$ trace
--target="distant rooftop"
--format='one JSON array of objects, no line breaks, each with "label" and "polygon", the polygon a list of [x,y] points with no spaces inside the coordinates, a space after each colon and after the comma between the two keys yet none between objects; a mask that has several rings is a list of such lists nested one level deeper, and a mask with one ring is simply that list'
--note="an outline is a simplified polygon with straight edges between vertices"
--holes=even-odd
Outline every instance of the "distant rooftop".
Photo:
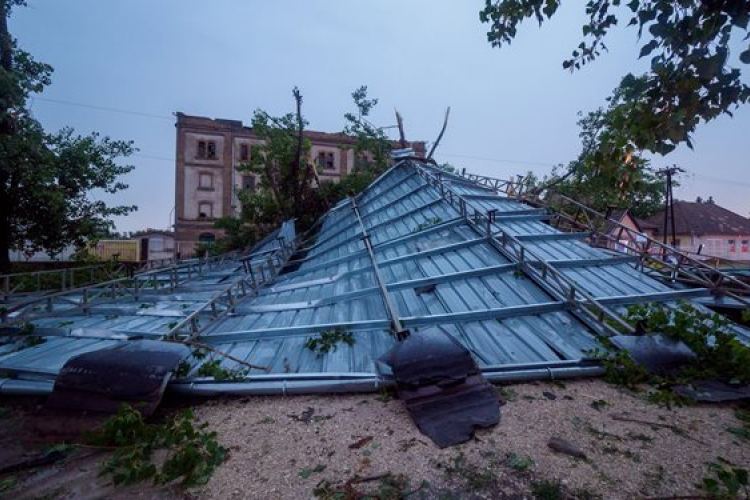
[{"label": "distant rooftop", "polygon": [[[231,120],[227,119],[188,115],[181,112],[175,112],[178,126],[182,125],[205,126],[218,129],[231,130],[239,130],[249,134],[253,134],[252,127],[247,126],[240,120]],[[303,135],[307,138],[313,141],[341,143],[344,144],[355,144],[358,138],[342,133],[334,133],[311,130],[305,130]],[[424,154],[426,150],[424,141],[407,141],[408,144],[415,152],[419,156]],[[391,141],[392,147],[396,148],[400,147],[399,141]]]},{"label": "distant rooftop", "polygon": [[[677,234],[712,235],[743,235],[750,234],[750,219],[744,217],[718,205],[710,199],[706,201],[691,202],[678,200],[674,202],[674,208],[675,230]],[[660,234],[663,230],[664,212],[662,211],[646,219],[646,222],[655,227],[656,233]],[[671,228],[671,220],[668,216],[668,224]]]}]

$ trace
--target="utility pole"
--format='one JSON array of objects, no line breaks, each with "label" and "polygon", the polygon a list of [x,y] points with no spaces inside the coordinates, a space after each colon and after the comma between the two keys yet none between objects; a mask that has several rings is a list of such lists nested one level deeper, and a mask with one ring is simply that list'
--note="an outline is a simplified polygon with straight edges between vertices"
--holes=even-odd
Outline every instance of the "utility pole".
[{"label": "utility pole", "polygon": [[665,204],[663,228],[663,244],[667,246],[667,234],[668,220],[671,220],[671,245],[673,248],[676,244],[676,229],[674,211],[673,184],[673,177],[675,174],[685,172],[685,170],[675,165],[664,168],[657,171],[657,175],[662,175],[666,176],[665,191]]}]

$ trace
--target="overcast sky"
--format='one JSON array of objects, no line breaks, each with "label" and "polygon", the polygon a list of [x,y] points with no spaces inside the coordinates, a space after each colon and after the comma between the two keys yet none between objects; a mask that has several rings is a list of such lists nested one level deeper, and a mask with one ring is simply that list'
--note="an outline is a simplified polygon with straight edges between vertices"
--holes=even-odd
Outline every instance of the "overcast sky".
[{"label": "overcast sky", "polygon": [[[485,0],[362,1],[132,0],[28,0],[29,7],[16,9],[9,26],[23,48],[54,67],[53,84],[33,102],[33,112],[49,131],[68,125],[83,133],[97,131],[116,139],[133,139],[140,152],[130,160],[137,168],[126,177],[131,189],[117,195],[116,202],[139,205],[137,213],[117,220],[119,231],[168,227],[174,202],[175,112],[249,121],[258,107],[277,115],[293,110],[292,87],[298,85],[304,95],[303,112],[312,129],[335,132],[344,128],[343,114],[353,109],[350,93],[360,85],[368,85],[371,96],[380,100],[372,121],[380,125],[394,124],[394,106],[403,114],[408,139],[432,141],[437,137],[446,105],[452,107],[450,124],[435,159],[477,173],[504,178],[531,170],[543,175],[555,164],[568,162],[580,151],[576,113],[599,108],[624,73],[642,71],[635,29],[620,29],[608,40],[609,54],[573,75],[560,65],[580,41],[583,2],[568,2],[550,24],[525,23],[511,46],[493,50],[486,40],[486,29],[477,16]],[[682,149],[653,163],[657,168],[675,163],[689,171],[675,197],[686,199],[712,195],[718,203],[747,216],[750,210],[750,105],[700,128],[694,138],[695,150]]]}]

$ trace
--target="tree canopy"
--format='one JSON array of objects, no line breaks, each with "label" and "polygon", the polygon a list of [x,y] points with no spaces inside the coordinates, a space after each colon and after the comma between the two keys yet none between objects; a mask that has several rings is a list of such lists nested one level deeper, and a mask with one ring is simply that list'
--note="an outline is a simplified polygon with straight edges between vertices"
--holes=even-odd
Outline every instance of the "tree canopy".
[{"label": "tree canopy", "polygon": [[[584,174],[610,177],[608,186],[624,192],[634,188],[647,177],[647,164],[640,155],[644,152],[665,155],[683,143],[692,148],[691,135],[700,123],[710,121],[723,114],[732,115],[732,110],[750,100],[750,88],[742,81],[740,68],[733,63],[730,50],[734,42],[742,46],[738,59],[739,64],[750,64],[750,44],[746,35],[750,18],[750,0],[589,0],[583,4],[588,20],[582,27],[583,39],[562,64],[563,68],[575,72],[607,51],[606,38],[612,28],[621,23],[635,28],[640,44],[640,58],[650,57],[649,70],[641,75],[626,74],[608,101],[608,105],[590,114],[583,133],[583,151],[572,167],[584,169]],[[487,0],[479,20],[489,25],[488,42],[497,47],[510,44],[515,37],[519,26],[525,19],[535,19],[540,25],[555,15],[561,4],[560,0]]]},{"label": "tree canopy", "polygon": [[70,244],[81,245],[112,227],[110,216],[123,215],[135,210],[134,206],[109,206],[101,200],[92,199],[91,190],[112,194],[128,187],[117,178],[131,170],[132,166],[118,164],[116,160],[135,151],[132,142],[111,140],[96,133],[85,136],[77,135],[69,127],[55,133],[47,133],[29,111],[26,104],[31,93],[40,93],[51,81],[52,66],[35,61],[33,57],[19,48],[7,30],[7,18],[12,8],[24,4],[22,0],[0,0],[0,271],[9,268],[9,250],[18,250],[28,253],[42,250],[54,255]]},{"label": "tree canopy", "polygon": [[242,189],[237,193],[242,206],[239,218],[223,218],[216,221],[215,227],[225,230],[225,237],[213,244],[211,250],[218,253],[250,246],[285,220],[293,217],[297,219],[297,231],[306,231],[329,209],[346,196],[359,193],[388,167],[391,144],[382,129],[369,122],[367,117],[377,104],[377,99],[368,99],[366,86],[361,86],[351,94],[357,111],[345,114],[344,134],[354,139],[355,168],[338,182],[320,180],[318,173],[319,167],[309,160],[310,141],[304,137],[304,127],[308,124],[301,112],[302,95],[295,87],[293,94],[297,107],[296,111],[276,118],[261,110],[255,111],[252,122],[253,133],[264,142],[253,146],[249,161],[241,165],[238,170],[254,174],[258,180],[257,189]]}]

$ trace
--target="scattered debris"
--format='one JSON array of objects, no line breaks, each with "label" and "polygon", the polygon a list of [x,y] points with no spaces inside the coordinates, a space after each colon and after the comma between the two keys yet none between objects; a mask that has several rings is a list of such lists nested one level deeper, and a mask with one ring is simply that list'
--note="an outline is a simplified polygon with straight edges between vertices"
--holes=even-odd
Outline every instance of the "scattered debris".
[{"label": "scattered debris", "polygon": [[668,374],[696,359],[696,355],[683,341],[671,338],[661,334],[651,334],[653,335],[630,336],[622,335],[610,337],[609,340],[617,347],[628,351],[633,360],[644,367],[651,374]]},{"label": "scattered debris", "polygon": [[353,443],[348,446],[349,449],[359,449],[363,447],[369,443],[373,440],[373,436],[367,436],[361,439],[360,439]]},{"label": "scattered debris", "polygon": [[707,443],[692,436],[685,430],[675,425],[659,422],[649,421],[638,419],[616,414],[609,415],[614,420],[643,424],[654,428],[658,427],[670,429],[672,431],[676,434],[704,445],[707,445]]},{"label": "scattered debris", "polygon": [[693,380],[689,384],[672,386],[672,390],[683,397],[702,402],[729,402],[746,400],[750,399],[750,385],[732,385],[718,381],[702,380]]},{"label": "scattered debris", "polygon": [[572,456],[573,457],[585,460],[587,457],[583,450],[574,444],[564,439],[557,437],[552,437],[548,442],[548,447],[557,452]]},{"label": "scattered debris", "polygon": [[556,400],[557,398],[557,396],[553,393],[549,391],[543,391],[542,394],[544,397],[550,400]]},{"label": "scattered debris", "polygon": [[115,414],[124,402],[136,406],[145,415],[150,415],[156,408],[161,400],[166,385],[182,359],[189,354],[188,348],[177,344],[145,340],[135,340],[117,347],[88,352],[74,357],[66,362],[56,380],[53,392],[46,401],[46,408],[50,411],[59,411],[90,412]]},{"label": "scattered debris", "polygon": [[315,409],[311,407],[307,407],[307,409],[303,411],[300,415],[287,415],[294,420],[308,424],[312,419],[312,418],[315,413]]},{"label": "scattered debris", "polygon": [[412,333],[407,339],[397,344],[391,352],[388,361],[394,373],[399,394],[420,430],[441,448],[461,443],[471,439],[475,429],[488,427],[498,424],[500,416],[498,399],[492,386],[485,380],[468,350],[438,328],[431,328]]}]

